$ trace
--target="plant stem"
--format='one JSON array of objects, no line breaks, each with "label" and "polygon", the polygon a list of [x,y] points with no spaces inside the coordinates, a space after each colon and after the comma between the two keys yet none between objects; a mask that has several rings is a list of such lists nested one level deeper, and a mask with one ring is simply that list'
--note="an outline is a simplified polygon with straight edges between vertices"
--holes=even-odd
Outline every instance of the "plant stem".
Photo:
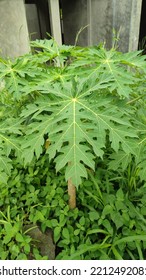
[{"label": "plant stem", "polygon": [[69,202],[69,207],[70,209],[74,209],[76,206],[76,188],[73,184],[71,179],[69,179],[68,182],[68,188]]}]

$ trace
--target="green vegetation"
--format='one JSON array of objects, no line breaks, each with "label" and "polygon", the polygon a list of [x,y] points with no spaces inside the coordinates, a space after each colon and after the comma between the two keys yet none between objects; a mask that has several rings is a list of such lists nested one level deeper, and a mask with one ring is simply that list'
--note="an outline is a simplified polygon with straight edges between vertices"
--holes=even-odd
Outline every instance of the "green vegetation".
[{"label": "green vegetation", "polygon": [[30,233],[31,227],[45,234],[51,229],[56,249],[54,259],[145,259],[146,241],[146,132],[146,102],[145,93],[146,68],[145,57],[139,52],[124,53],[117,52],[114,48],[108,51],[102,45],[85,48],[73,46],[59,46],[52,40],[39,40],[31,43],[33,52],[13,61],[0,59],[0,104],[1,108],[0,117],[0,186],[1,190],[0,209],[0,243],[1,259],[49,259],[50,254],[42,253],[38,241],[33,239]]}]

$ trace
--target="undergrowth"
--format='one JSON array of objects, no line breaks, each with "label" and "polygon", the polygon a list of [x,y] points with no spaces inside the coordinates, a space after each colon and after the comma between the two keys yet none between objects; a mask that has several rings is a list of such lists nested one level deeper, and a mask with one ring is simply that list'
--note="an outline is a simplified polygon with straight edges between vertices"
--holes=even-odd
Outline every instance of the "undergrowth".
[{"label": "undergrowth", "polygon": [[[123,54],[118,52],[114,49],[107,51],[102,45],[84,48],[69,46],[59,46],[52,40],[39,40],[31,43],[33,49],[31,53],[18,58],[14,62],[7,59],[1,59],[0,64],[0,187],[1,194],[0,205],[0,243],[1,259],[49,259],[48,255],[42,255],[37,244],[29,234],[26,226],[38,227],[44,233],[51,229],[53,235],[53,241],[55,245],[55,259],[137,259],[146,259],[146,219],[146,151],[145,142],[146,138],[145,87],[146,69],[145,58],[140,51]],[[75,208],[71,210],[69,203],[69,194],[67,190],[67,183],[70,179],[77,192]]]},{"label": "undergrowth", "polygon": [[[79,259],[83,260],[90,259],[94,260],[99,259],[145,259],[146,253],[146,221],[145,217],[146,213],[146,184],[142,182],[130,171],[132,166],[128,168],[126,172],[122,172],[112,171],[108,169],[108,159],[106,165],[101,162],[97,162],[95,173],[88,169],[89,176],[89,180],[84,180],[77,193],[77,203],[78,207],[73,210],[69,210],[65,179],[63,172],[56,176],[54,165],[49,163],[47,157],[43,156],[38,161],[34,160],[25,170],[16,159],[13,161],[14,167],[11,176],[8,181],[7,187],[1,184],[1,193],[0,210],[1,208],[0,230],[1,242],[0,240],[1,259],[29,259],[30,251],[33,259],[48,259],[48,256],[42,256],[38,250],[36,245],[32,246],[32,240],[23,229],[26,224],[38,224],[43,233],[49,228],[53,230],[56,249],[56,255],[55,259]],[[133,184],[128,178],[133,178]],[[138,181],[138,187],[135,186]]]}]

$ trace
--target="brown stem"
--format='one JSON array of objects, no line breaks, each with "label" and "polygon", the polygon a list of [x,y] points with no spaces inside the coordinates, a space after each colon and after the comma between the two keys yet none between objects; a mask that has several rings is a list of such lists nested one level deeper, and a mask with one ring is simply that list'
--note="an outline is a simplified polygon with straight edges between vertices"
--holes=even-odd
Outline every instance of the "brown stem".
[{"label": "brown stem", "polygon": [[73,184],[71,179],[69,179],[68,182],[68,188],[69,202],[69,207],[70,209],[74,209],[76,206],[76,188]]}]

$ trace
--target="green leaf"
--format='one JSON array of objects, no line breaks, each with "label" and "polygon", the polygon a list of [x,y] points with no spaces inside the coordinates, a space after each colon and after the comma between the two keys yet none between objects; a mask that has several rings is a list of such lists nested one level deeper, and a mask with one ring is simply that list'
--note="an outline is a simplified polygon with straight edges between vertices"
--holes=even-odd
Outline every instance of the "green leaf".
[{"label": "green leaf", "polygon": [[45,218],[42,213],[42,212],[38,210],[37,209],[34,217],[33,222],[34,223],[37,221],[44,221],[45,219]]},{"label": "green leaf", "polygon": [[57,226],[54,230],[54,239],[55,243],[60,239],[61,233],[61,227]]},{"label": "green leaf", "polygon": [[146,235],[130,235],[132,236],[124,237],[114,242],[114,246],[118,245],[122,243],[126,243],[136,241],[146,241]]},{"label": "green leaf", "polygon": [[75,231],[74,229],[74,234],[75,236],[79,235],[80,231],[80,229],[76,229]]},{"label": "green leaf", "polygon": [[104,219],[106,215],[109,215],[112,211],[113,213],[113,207],[110,205],[106,205],[103,210],[102,213],[102,219]]},{"label": "green leaf", "polygon": [[[129,139],[137,137],[135,131],[127,120],[126,116],[124,117],[125,112],[121,113],[118,108],[113,103],[112,99],[108,99],[108,105],[107,102],[107,98],[102,97],[102,105],[101,102],[101,97],[92,94],[92,98],[87,101],[87,96],[91,95],[95,88],[89,89],[79,79],[76,83],[76,92],[75,90],[74,82],[57,85],[47,87],[47,91],[54,95],[54,101],[51,101],[49,97],[44,99],[45,104],[50,104],[43,109],[43,99],[37,99],[37,103],[40,108],[37,116],[34,115],[33,123],[29,125],[26,134],[25,142],[23,146],[23,155],[25,158],[26,162],[31,160],[35,151],[38,158],[41,153],[45,134],[48,134],[50,145],[47,151],[51,160],[55,155],[56,168],[57,172],[61,169],[65,167],[65,177],[67,181],[71,177],[73,183],[77,188],[80,183],[82,177],[88,178],[87,177],[86,165],[94,171],[94,157],[103,157],[103,149],[106,143],[106,133],[108,130],[113,149],[117,152],[122,144],[123,150],[127,153],[135,153],[135,144]],[[101,84],[96,83],[96,90],[101,89]],[[26,115],[28,118],[28,113],[29,107],[27,107]],[[48,113],[43,112],[41,110],[48,111]],[[25,118],[25,110],[23,114]],[[32,114],[32,109],[29,113]]]},{"label": "green leaf", "polygon": [[120,165],[124,171],[125,170],[130,162],[131,160],[131,156],[128,152],[128,155],[126,152],[122,151],[119,150],[117,153],[112,153],[112,155],[110,157],[111,161],[110,159],[109,165],[109,169],[116,170],[119,168]]},{"label": "green leaf", "polygon": [[77,258],[79,256],[87,252],[94,251],[92,252],[96,251],[106,248],[110,247],[112,245],[110,244],[106,243],[108,244],[100,244],[88,245],[84,244],[79,246],[77,251],[71,255],[68,259],[72,260]]},{"label": "green leaf", "polygon": [[90,213],[89,211],[89,217],[91,221],[98,220],[99,218],[99,213],[95,211],[91,211]]},{"label": "green leaf", "polygon": [[52,226],[55,227],[58,225],[58,220],[56,219],[51,219],[51,221],[50,221]]},{"label": "green leaf", "polygon": [[115,224],[117,229],[118,229],[123,226],[124,222],[122,215],[118,212],[112,212],[111,214],[111,218]]},{"label": "green leaf", "polygon": [[79,223],[80,225],[84,226],[85,224],[85,217],[84,216],[80,218]]},{"label": "green leaf", "polygon": [[146,181],[146,160],[145,159],[139,164],[138,168],[139,166],[139,175],[141,179],[142,180]]},{"label": "green leaf", "polygon": [[3,171],[7,172],[5,173],[9,175],[10,175],[12,167],[11,159],[10,159],[3,154],[3,151],[0,155],[0,172]]},{"label": "green leaf", "polygon": [[124,194],[122,189],[120,188],[116,193],[117,200],[122,201],[124,201]]},{"label": "green leaf", "polygon": [[102,233],[106,235],[110,235],[108,234],[110,233],[102,229],[97,228],[99,229],[94,229],[87,231],[87,235],[89,235],[97,233]]},{"label": "green leaf", "polygon": [[3,224],[5,225],[4,226],[6,234],[4,238],[4,244],[8,244],[13,237],[16,237],[14,236],[18,233],[19,229],[19,224],[17,224],[15,223],[13,227],[12,224],[8,222],[7,222]]},{"label": "green leaf", "polygon": [[70,236],[68,228],[63,228],[62,234],[65,239],[70,239]]},{"label": "green leaf", "polygon": [[24,248],[24,252],[27,254],[31,253],[30,252],[30,244],[26,243],[25,242]]},{"label": "green leaf", "polygon": [[123,260],[123,258],[122,257],[114,246],[112,246],[112,250],[116,260]]},{"label": "green leaf", "polygon": [[18,232],[16,235],[16,241],[20,242],[24,242],[24,238],[22,234]]}]

